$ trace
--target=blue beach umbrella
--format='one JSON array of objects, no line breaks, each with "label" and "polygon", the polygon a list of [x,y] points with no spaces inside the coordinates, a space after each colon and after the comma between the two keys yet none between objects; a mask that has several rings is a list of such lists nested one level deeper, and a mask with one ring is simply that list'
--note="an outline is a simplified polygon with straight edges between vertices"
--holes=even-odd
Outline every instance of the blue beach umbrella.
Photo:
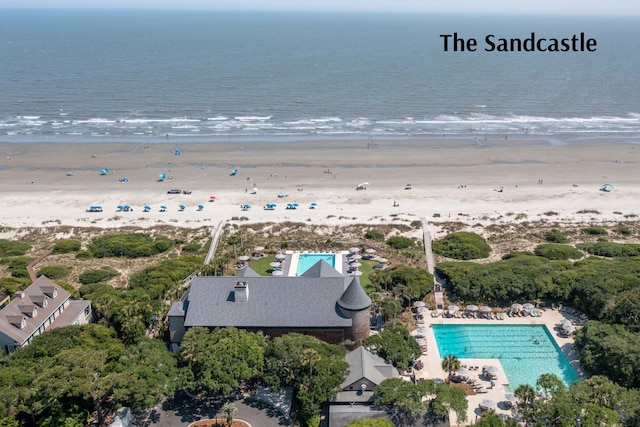
[{"label": "blue beach umbrella", "polygon": [[130,210],[132,208],[128,205],[125,205],[123,208],[126,210]]},{"label": "blue beach umbrella", "polygon": [[122,210],[124,207],[125,206],[119,205],[117,206],[117,210]]},{"label": "blue beach umbrella", "polygon": [[103,168],[101,171],[101,175],[106,175],[109,171],[109,169]]},{"label": "blue beach umbrella", "polygon": [[166,211],[167,207],[163,205],[160,206],[160,211]]},{"label": "blue beach umbrella", "polygon": [[243,207],[245,209],[250,209],[251,207],[250,205],[246,204],[244,204]]},{"label": "blue beach umbrella", "polygon": [[237,175],[238,171],[238,169],[233,169],[230,174],[232,176],[233,176]]},{"label": "blue beach umbrella", "polygon": [[143,209],[144,209],[144,212],[147,212],[151,210],[151,207],[147,205],[145,205]]},{"label": "blue beach umbrella", "polygon": [[184,210],[185,209],[185,205],[179,205],[180,210]]},{"label": "blue beach umbrella", "polygon": [[312,202],[311,205],[311,206],[316,207],[317,205],[317,203],[316,202]]},{"label": "blue beach umbrella", "polygon": [[203,210],[204,209],[204,205],[200,204],[202,205],[198,205],[198,209],[200,210]]},{"label": "blue beach umbrella", "polygon": [[166,179],[166,174],[164,173],[160,174],[159,175],[159,180],[163,180]]},{"label": "blue beach umbrella", "polygon": [[300,205],[297,203],[293,203],[292,206],[297,207]]}]

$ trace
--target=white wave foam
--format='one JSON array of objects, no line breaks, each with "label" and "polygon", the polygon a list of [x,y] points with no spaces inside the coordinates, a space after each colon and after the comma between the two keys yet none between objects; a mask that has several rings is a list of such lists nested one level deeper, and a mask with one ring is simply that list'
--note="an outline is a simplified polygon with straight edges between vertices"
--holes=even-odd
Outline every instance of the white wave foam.
[{"label": "white wave foam", "polygon": [[268,116],[238,116],[234,117],[235,120],[242,121],[264,121],[269,120],[273,117],[270,115]]}]

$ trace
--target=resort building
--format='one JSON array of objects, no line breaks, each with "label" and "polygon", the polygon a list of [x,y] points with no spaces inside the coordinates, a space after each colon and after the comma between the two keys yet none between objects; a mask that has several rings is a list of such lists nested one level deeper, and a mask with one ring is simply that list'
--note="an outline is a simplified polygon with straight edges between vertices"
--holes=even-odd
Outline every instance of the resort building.
[{"label": "resort building", "polygon": [[70,294],[45,276],[41,276],[26,289],[16,294],[13,300],[0,310],[0,344],[4,356],[17,348],[30,344],[33,338],[50,329],[63,326],[86,324],[90,322],[92,317],[91,301],[79,300],[75,301],[70,299]]},{"label": "resort building", "polygon": [[371,301],[361,286],[358,276],[345,276],[322,259],[299,276],[261,276],[247,266],[237,276],[206,276],[194,278],[186,298],[173,304],[168,314],[169,322],[170,340],[175,350],[182,340],[185,332],[192,327],[207,327],[212,328],[232,326],[254,332],[261,331],[270,336],[278,336],[286,333],[295,332],[314,336],[329,343],[340,343],[346,340],[359,340],[368,337],[370,320],[369,311]]}]

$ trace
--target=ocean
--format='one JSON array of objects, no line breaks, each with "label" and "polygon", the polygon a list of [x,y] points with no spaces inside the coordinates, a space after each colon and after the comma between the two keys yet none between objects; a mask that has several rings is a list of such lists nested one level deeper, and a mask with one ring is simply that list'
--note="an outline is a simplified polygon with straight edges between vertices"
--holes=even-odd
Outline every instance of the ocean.
[{"label": "ocean", "polygon": [[[640,137],[640,17],[509,15],[475,15],[246,12],[5,10],[0,15],[0,141],[23,142],[163,141],[202,142],[257,140],[375,139],[485,136],[489,135],[538,136],[551,139],[616,137],[630,139]],[[480,47],[476,52],[444,52],[442,35],[455,33],[464,38],[476,38],[480,45],[486,35],[509,38],[530,36],[563,38],[582,33],[597,40],[596,52],[486,52]]]}]

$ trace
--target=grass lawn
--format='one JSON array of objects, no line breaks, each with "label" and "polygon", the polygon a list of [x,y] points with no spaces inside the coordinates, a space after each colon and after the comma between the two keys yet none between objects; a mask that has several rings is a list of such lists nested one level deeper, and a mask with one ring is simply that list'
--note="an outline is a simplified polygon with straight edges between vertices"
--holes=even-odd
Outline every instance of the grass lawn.
[{"label": "grass lawn", "polygon": [[360,281],[361,285],[367,294],[369,294],[375,291],[375,289],[372,284],[369,275],[374,271],[372,267],[379,263],[376,261],[364,260],[360,260],[361,265],[360,270],[363,274],[360,277]]},{"label": "grass lawn", "polygon": [[275,254],[258,260],[249,260],[249,267],[262,276],[271,276],[273,269],[270,265],[270,263],[275,261]]}]

